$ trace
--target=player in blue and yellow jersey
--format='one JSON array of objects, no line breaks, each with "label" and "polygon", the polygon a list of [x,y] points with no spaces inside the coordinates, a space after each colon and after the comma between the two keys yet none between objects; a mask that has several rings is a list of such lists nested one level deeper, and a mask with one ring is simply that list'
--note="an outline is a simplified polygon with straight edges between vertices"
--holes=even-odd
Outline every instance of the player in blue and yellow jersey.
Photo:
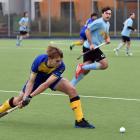
[{"label": "player in blue and yellow jersey", "polygon": [[17,40],[16,45],[19,46],[21,45],[21,40],[22,42],[23,38],[29,37],[29,23],[28,12],[24,12],[23,17],[20,19],[19,24],[20,28],[19,26],[19,35],[17,35]]},{"label": "player in blue and yellow jersey", "polygon": [[29,104],[30,100],[35,96],[46,90],[48,88],[52,89],[53,90],[57,90],[63,92],[69,96],[71,109],[74,111],[75,117],[76,118],[75,125],[76,128],[95,128],[94,126],[89,123],[84,118],[82,109],[81,104],[80,98],[76,90],[69,81],[61,76],[65,69],[65,65],[63,61],[63,54],[61,50],[53,46],[49,46],[47,50],[47,54],[43,54],[36,57],[32,64],[31,68],[31,72],[29,78],[27,82],[23,88],[21,92],[17,97],[13,97],[3,103],[0,107],[0,114],[16,106],[23,107]]},{"label": "player in blue and yellow jersey", "polygon": [[[110,26],[109,21],[111,17],[111,11],[110,7],[106,7],[102,9],[102,17],[98,19],[95,20],[95,21],[88,25],[86,32],[86,35],[87,39],[84,43],[83,47],[83,51],[84,53],[88,51],[90,52],[88,53],[86,53],[83,57],[83,62],[85,63],[78,64],[78,65],[76,69],[76,73],[71,82],[74,86],[87,74],[88,74],[90,70],[102,70],[107,69],[108,65],[107,58],[106,58],[104,53],[98,48],[98,45],[102,44],[105,40],[106,43],[109,43],[110,41],[109,32],[109,28]],[[89,51],[90,50],[92,51]]]},{"label": "player in blue and yellow jersey", "polygon": [[81,28],[80,33],[80,40],[75,42],[74,43],[70,45],[70,50],[72,50],[74,46],[79,46],[83,45],[84,41],[88,39],[87,38],[85,32],[87,28],[87,26],[95,20],[97,19],[97,13],[92,13],[90,18],[87,20],[85,25]]},{"label": "player in blue and yellow jersey", "polygon": [[131,13],[129,18],[125,20],[123,29],[121,33],[122,37],[122,41],[118,46],[118,47],[114,49],[114,51],[117,57],[119,53],[119,51],[126,43],[126,56],[131,56],[132,54],[132,52],[130,52],[130,46],[131,42],[130,39],[130,35],[132,31],[136,31],[136,29],[134,29],[133,25],[133,21],[135,18],[135,13]]}]

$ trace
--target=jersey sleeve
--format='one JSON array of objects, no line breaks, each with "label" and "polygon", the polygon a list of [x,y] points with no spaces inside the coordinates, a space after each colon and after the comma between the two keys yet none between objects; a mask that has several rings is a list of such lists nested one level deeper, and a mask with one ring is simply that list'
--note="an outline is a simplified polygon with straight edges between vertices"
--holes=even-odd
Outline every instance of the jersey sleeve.
[{"label": "jersey sleeve", "polygon": [[56,77],[60,77],[65,70],[65,65],[62,63],[52,74],[56,76]]},{"label": "jersey sleeve", "polygon": [[127,25],[128,28],[129,26],[132,27],[133,23],[133,21],[132,20],[128,20]]},{"label": "jersey sleeve", "polygon": [[39,57],[36,57],[32,64],[31,69],[32,72],[37,73],[38,72],[38,68],[40,63],[39,61]]},{"label": "jersey sleeve", "polygon": [[23,23],[24,22],[24,18],[22,18],[19,20],[19,24]]},{"label": "jersey sleeve", "polygon": [[101,22],[97,22],[96,21],[92,22],[91,24],[89,24],[87,28],[91,30],[89,31],[94,31],[102,27],[102,23]]}]

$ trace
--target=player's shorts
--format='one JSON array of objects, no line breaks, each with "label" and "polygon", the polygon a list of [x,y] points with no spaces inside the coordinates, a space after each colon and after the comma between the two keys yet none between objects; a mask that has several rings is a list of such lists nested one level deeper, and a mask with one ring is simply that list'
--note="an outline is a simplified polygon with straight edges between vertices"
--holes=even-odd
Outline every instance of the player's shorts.
[{"label": "player's shorts", "polygon": [[[89,61],[96,62],[94,61],[98,62],[103,59],[106,58],[105,54],[98,48],[96,49],[91,51],[83,56],[83,62]],[[85,48],[83,45],[83,53],[84,53],[90,50],[91,49]]]},{"label": "player's shorts", "polygon": [[20,35],[25,35],[29,32],[26,31],[20,31]]},{"label": "player's shorts", "polygon": [[124,36],[122,36],[122,41],[125,42],[130,42],[130,37]]},{"label": "player's shorts", "polygon": [[[32,91],[32,92],[36,90],[40,85],[46,81],[46,80],[47,79],[43,80],[39,78],[36,78]],[[52,90],[55,90],[55,88],[58,83],[62,78],[63,77],[60,77],[53,83],[48,87]],[[27,81],[22,90],[25,94],[25,92],[26,86],[28,81]]]},{"label": "player's shorts", "polygon": [[80,39],[84,40],[88,40],[87,39],[85,32],[80,32]]},{"label": "player's shorts", "polygon": [[80,39],[84,40],[88,40],[87,39],[85,32],[86,28],[84,27],[83,27],[80,32]]}]

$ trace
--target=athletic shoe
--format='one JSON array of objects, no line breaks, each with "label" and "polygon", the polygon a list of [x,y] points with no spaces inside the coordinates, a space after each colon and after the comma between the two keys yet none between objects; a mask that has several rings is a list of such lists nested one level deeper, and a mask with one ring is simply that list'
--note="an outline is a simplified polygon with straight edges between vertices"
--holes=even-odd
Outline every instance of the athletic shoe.
[{"label": "athletic shoe", "polygon": [[132,56],[134,54],[130,52],[131,53],[126,52],[126,56]]},{"label": "athletic shoe", "polygon": [[120,55],[118,53],[118,49],[114,49],[114,52],[116,56]]},{"label": "athletic shoe", "polygon": [[72,50],[74,46],[75,45],[70,45],[70,50]]},{"label": "athletic shoe", "polygon": [[82,64],[78,64],[77,66],[75,75],[76,79],[78,78],[80,74],[84,73],[84,70],[82,68],[83,64],[81,63]]},{"label": "athletic shoe", "polygon": [[86,120],[84,118],[79,122],[75,121],[75,128],[85,128],[94,129],[95,127],[95,126],[91,124]]}]

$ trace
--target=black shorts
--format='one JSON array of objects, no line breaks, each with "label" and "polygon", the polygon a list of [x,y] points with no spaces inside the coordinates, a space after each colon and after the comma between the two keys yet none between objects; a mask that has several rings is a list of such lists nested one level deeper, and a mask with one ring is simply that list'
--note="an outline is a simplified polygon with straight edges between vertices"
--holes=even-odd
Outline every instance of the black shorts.
[{"label": "black shorts", "polygon": [[122,36],[122,41],[125,42],[130,42],[130,37],[124,36]]},{"label": "black shorts", "polygon": [[25,35],[29,32],[26,31],[20,31],[20,35]]},{"label": "black shorts", "polygon": [[[98,62],[103,59],[106,58],[104,53],[98,48],[96,49],[91,51],[83,56],[83,62],[89,61],[96,62],[94,61]],[[89,49],[84,47],[83,45],[83,53],[89,51]]]}]

